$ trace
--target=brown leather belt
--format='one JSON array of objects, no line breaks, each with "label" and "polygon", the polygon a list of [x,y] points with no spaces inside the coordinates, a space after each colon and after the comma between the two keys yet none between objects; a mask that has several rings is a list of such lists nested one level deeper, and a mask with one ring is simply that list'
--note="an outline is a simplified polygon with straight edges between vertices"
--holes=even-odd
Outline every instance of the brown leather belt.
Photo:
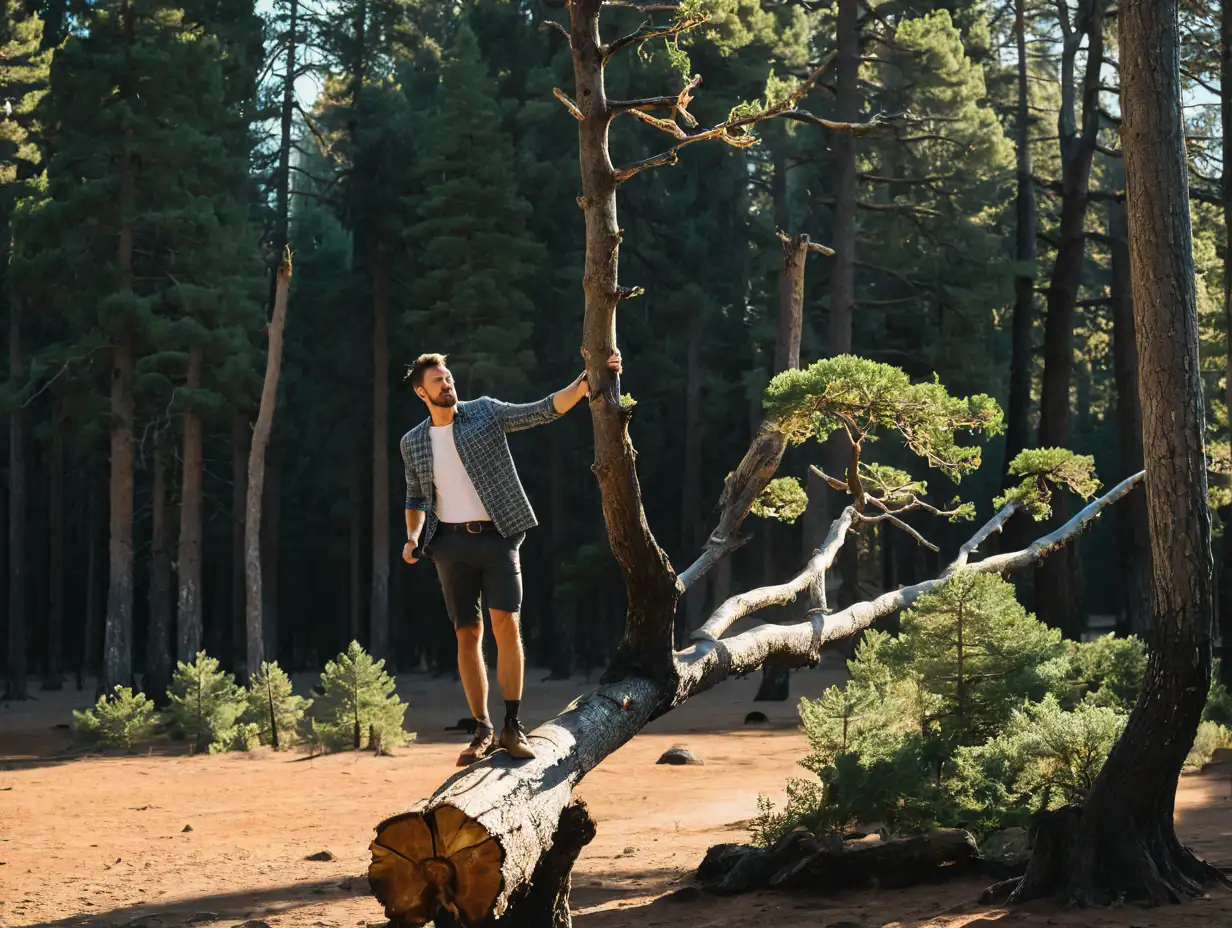
[{"label": "brown leather belt", "polygon": [[493,532],[497,531],[495,524],[491,521],[472,521],[463,523],[440,523],[441,528],[448,531],[461,532],[465,532],[469,534],[480,534],[486,532]]}]

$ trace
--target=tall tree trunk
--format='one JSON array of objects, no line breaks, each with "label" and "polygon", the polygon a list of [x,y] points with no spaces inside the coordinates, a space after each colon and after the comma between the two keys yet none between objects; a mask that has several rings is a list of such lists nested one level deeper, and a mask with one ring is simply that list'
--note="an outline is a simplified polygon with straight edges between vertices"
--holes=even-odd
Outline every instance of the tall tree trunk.
[{"label": "tall tree trunk", "polygon": [[[826,136],[832,151],[832,170],[834,189],[833,257],[829,291],[829,326],[828,353],[831,357],[852,352],[857,240],[858,181],[855,137],[846,132]],[[837,0],[836,44],[836,119],[855,123],[860,113],[860,47],[859,0]],[[837,499],[810,469],[808,477],[810,508],[816,508],[821,521],[805,525],[804,547],[808,555],[820,542],[825,528],[847,501]],[[835,572],[839,580],[837,605],[855,602],[858,568],[858,544],[847,544],[841,549]],[[843,436],[835,435],[824,443],[823,459],[826,469],[837,477],[845,471],[849,452]],[[828,501],[830,505],[813,505],[813,500]]]},{"label": "tall tree trunk", "polygon": [[[701,474],[702,446],[701,387],[702,374],[700,357],[703,332],[702,308],[696,305],[690,312],[687,332],[684,449],[681,501],[681,550],[690,554],[704,542],[701,524]],[[687,630],[698,627],[704,619],[705,601],[704,576],[685,602],[685,608],[678,611],[676,634],[677,646],[682,646]]]},{"label": "tall tree trunk", "polygon": [[388,380],[389,358],[388,327],[390,292],[390,269],[382,245],[377,245],[372,267],[374,324],[373,333],[373,436],[372,459],[373,501],[372,534],[372,577],[370,602],[371,652],[375,659],[385,659],[392,667],[389,615],[390,533],[390,482],[388,402]]},{"label": "tall tree trunk", "polygon": [[[1108,203],[1108,234],[1112,241],[1111,252],[1112,273],[1111,284],[1114,366],[1117,395],[1116,413],[1119,442],[1119,480],[1143,470],[1142,417],[1139,395],[1139,363],[1135,329],[1128,235],[1124,203],[1114,199]],[[1118,557],[1121,574],[1117,586],[1120,592],[1122,634],[1146,635],[1151,621],[1150,576],[1150,545],[1146,497],[1135,493],[1117,513]],[[1113,182],[1119,190],[1124,184],[1124,170],[1119,161],[1114,163],[1111,173]]]},{"label": "tall tree trunk", "polygon": [[151,556],[146,671],[143,690],[160,706],[166,703],[166,691],[171,681],[171,649],[170,632],[171,610],[171,578],[170,535],[167,517],[167,475],[171,453],[172,433],[170,426],[159,429],[155,442],[153,467]]},{"label": "tall tree trunk", "polygon": [[[809,250],[809,237],[803,233],[783,240],[783,265],[779,282],[779,321],[775,346],[773,374],[777,375],[785,370],[799,368],[803,320],[805,268]],[[790,693],[790,668],[775,662],[767,662],[763,667],[763,676],[754,701],[787,701]],[[776,583],[778,579],[771,546],[768,542],[764,550],[766,554],[764,584]],[[821,539],[809,537],[806,530],[803,544],[805,561],[809,560]]]},{"label": "tall tree trunk", "polygon": [[87,528],[87,539],[85,617],[82,631],[80,659],[78,663],[77,686],[79,691],[84,690],[84,679],[99,671],[100,640],[99,589],[99,565],[101,549],[100,541],[105,529],[103,510],[99,503],[100,494],[92,469],[88,475]]},{"label": "tall tree trunk", "polygon": [[58,398],[53,411],[51,454],[49,507],[48,594],[49,602],[46,673],[42,686],[43,690],[61,690],[64,683],[64,625],[66,592],[64,574],[64,415],[62,402]]},{"label": "tall tree trunk", "polygon": [[[1058,248],[1047,296],[1039,447],[1068,447],[1070,437],[1070,393],[1073,377],[1074,333],[1077,297],[1085,258],[1085,226],[1091,169],[1099,125],[1099,92],[1104,43],[1102,4],[1091,2],[1081,3],[1075,26],[1063,19],[1062,104],[1058,118],[1062,165],[1062,196]],[[1077,639],[1083,623],[1073,605],[1070,586],[1071,555],[1068,549],[1049,559],[1036,572],[1036,610],[1041,620]],[[1085,33],[1087,61],[1082,85],[1082,129],[1077,125],[1074,75],[1075,59]],[[1054,522],[1062,522],[1069,516],[1065,494],[1054,495]]]},{"label": "tall tree trunk", "polygon": [[272,433],[283,354],[283,342],[292,269],[289,248],[283,252],[279,270],[274,312],[269,334],[266,369],[259,409],[248,459],[244,533],[244,560],[246,587],[246,668],[248,677],[258,671],[265,659],[261,530],[265,483],[266,455]]},{"label": "tall tree trunk", "polygon": [[[1223,682],[1232,686],[1232,506],[1221,508],[1220,516],[1225,526],[1222,545],[1224,549],[1220,607],[1219,611],[1221,639],[1220,658],[1220,675]],[[1222,139],[1232,138],[1232,12],[1224,2],[1220,8],[1220,112]],[[1223,262],[1225,345],[1225,368],[1224,399],[1229,411],[1229,434],[1232,438],[1232,247],[1225,245]],[[1221,192],[1225,230],[1232,229],[1232,167],[1226,166],[1222,175]]]},{"label": "tall tree trunk", "polygon": [[[102,691],[109,694],[118,685],[129,686],[132,681],[133,555],[134,467],[134,402],[132,383],[135,365],[135,336],[126,330],[117,336],[111,378],[111,447],[109,580],[104,646]],[[118,251],[119,289],[122,294],[131,294],[133,281],[133,212],[136,208],[135,167],[132,149],[132,131],[128,129],[122,160],[118,208],[120,223]],[[125,7],[125,31],[131,41],[132,11]]]},{"label": "tall tree trunk", "polygon": [[9,385],[13,398],[10,416],[9,481],[9,599],[7,688],[6,699],[27,700],[27,614],[26,575],[28,564],[26,545],[26,414],[19,391],[25,376],[25,366],[21,343],[22,306],[20,300],[14,297],[10,299],[9,328]]},{"label": "tall tree trunk", "polygon": [[278,659],[278,629],[280,564],[279,559],[281,524],[282,461],[278,449],[278,442],[274,440],[267,456],[267,473],[265,489],[263,495],[263,516],[261,536],[263,635],[266,659],[272,662]]},{"label": "tall tree trunk", "polygon": [[1015,0],[1015,35],[1017,50],[1017,109],[1015,131],[1017,158],[1016,237],[1015,258],[1023,266],[1015,280],[1015,303],[1012,326],[1011,366],[1006,427],[1005,468],[1028,444],[1032,372],[1032,329],[1034,316],[1037,215],[1030,143],[1029,81],[1025,31],[1024,0]]},{"label": "tall tree trunk", "polygon": [[608,127],[612,117],[604,82],[604,53],[598,39],[599,0],[576,0],[571,8],[571,44],[577,104],[585,118],[578,122],[581,175],[581,199],[586,227],[584,285],[585,305],[583,348],[592,392],[590,403],[595,440],[594,471],[598,479],[608,537],[628,591],[628,612],[624,635],[605,679],[618,678],[636,672],[660,678],[675,675],[671,659],[675,609],[682,588],[670,562],[651,533],[642,504],[633,447],[627,431],[633,410],[622,403],[618,376],[607,368],[607,360],[616,348],[616,311],[622,295],[617,278],[618,254],[621,235],[617,220],[616,191],[619,182],[608,151]]},{"label": "tall tree trunk", "polygon": [[[200,413],[193,408],[191,404],[183,416],[183,437],[180,524],[176,568],[178,586],[177,601],[177,660],[191,663],[202,646],[203,627],[202,614],[202,497],[204,469],[203,448],[203,428]],[[190,394],[202,387],[203,349],[198,343],[190,346],[186,388]]]},{"label": "tall tree trunk", "polygon": [[246,603],[247,599],[246,580],[246,553],[245,534],[249,444],[251,437],[250,419],[246,412],[235,411],[232,418],[232,510],[232,559],[230,601],[231,658],[237,678],[246,679],[248,674],[246,645],[247,633]]},{"label": "tall tree trunk", "polygon": [[[1152,586],[1154,622],[1144,691],[1091,791],[1076,827],[1070,859],[1059,861],[1056,874],[1071,901],[1104,905],[1122,899],[1158,904],[1196,896],[1221,876],[1179,843],[1174,829],[1174,804],[1178,778],[1197,731],[1211,676],[1212,559],[1203,433],[1204,416],[1186,162],[1181,114],[1178,0],[1123,0],[1119,9],[1123,127],[1122,138],[1128,181],[1127,205],[1134,311],[1139,347],[1148,508],[1153,561]],[[1040,862],[1034,859],[1018,895],[1024,897],[1044,891]]]},{"label": "tall tree trunk", "polygon": [[270,272],[268,304],[271,317],[276,313],[277,288],[284,255],[289,244],[289,211],[290,163],[295,102],[295,91],[294,87],[297,55],[298,0],[288,0],[289,11],[285,71],[280,119],[280,141],[275,179],[276,189],[275,222],[273,239],[275,263]]},{"label": "tall tree trunk", "polygon": [[351,474],[349,527],[350,531],[349,585],[350,599],[350,640],[363,642],[367,639],[363,634],[364,618],[362,585],[363,491],[365,469],[365,456],[361,446],[357,441],[353,446]]}]

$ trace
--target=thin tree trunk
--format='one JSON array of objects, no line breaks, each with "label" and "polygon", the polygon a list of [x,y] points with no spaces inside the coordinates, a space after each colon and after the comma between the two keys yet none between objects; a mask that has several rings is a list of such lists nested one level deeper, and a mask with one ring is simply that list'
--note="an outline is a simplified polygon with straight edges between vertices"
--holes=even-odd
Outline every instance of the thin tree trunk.
[{"label": "thin tree trunk", "polygon": [[251,433],[249,416],[245,412],[235,411],[232,418],[232,508],[232,562],[230,596],[231,657],[236,677],[242,680],[248,676],[246,644],[247,634],[246,603],[246,555],[245,532],[247,496],[248,452]]},{"label": "thin tree trunk", "polygon": [[[1111,284],[1114,367],[1117,395],[1116,413],[1119,443],[1119,480],[1143,469],[1142,417],[1139,393],[1138,355],[1135,330],[1128,236],[1124,203],[1113,199],[1108,205],[1108,233],[1112,241],[1111,252],[1112,273]],[[1144,636],[1151,623],[1150,574],[1150,545],[1146,498],[1136,493],[1117,514],[1119,559],[1121,575],[1118,585],[1121,599],[1122,633]],[[1110,174],[1118,190],[1124,184],[1124,170],[1120,162],[1114,162]]]},{"label": "thin tree trunk", "polygon": [[[1219,515],[1225,526],[1222,543],[1224,550],[1219,616],[1221,636],[1220,659],[1220,675],[1223,682],[1232,685],[1232,506],[1222,508]],[[1223,92],[1220,101],[1221,139],[1232,139],[1232,13],[1225,2],[1220,9],[1220,87]],[[1225,245],[1223,262],[1225,345],[1225,371],[1224,398],[1225,404],[1232,404],[1232,248]],[[1222,176],[1221,191],[1225,230],[1232,229],[1232,166],[1225,166]],[[1226,405],[1230,416],[1232,416],[1232,405]],[[1228,430],[1232,436],[1232,421]]]},{"label": "thin tree trunk", "polygon": [[25,365],[21,342],[22,305],[19,299],[10,298],[9,328],[9,387],[15,399],[10,414],[9,485],[9,599],[7,688],[6,699],[27,700],[27,615],[26,574],[28,567],[26,544],[26,412],[20,401],[21,394],[17,392],[23,385]]},{"label": "thin tree trunk", "polygon": [[284,251],[280,266],[273,318],[270,326],[266,369],[258,415],[248,460],[244,533],[244,556],[246,587],[246,668],[248,677],[258,671],[265,659],[261,541],[261,528],[265,481],[266,455],[272,433],[283,354],[283,345],[290,281],[292,270],[289,249]]},{"label": "thin tree trunk", "polygon": [[[1058,121],[1062,161],[1062,197],[1059,228],[1059,244],[1047,296],[1039,447],[1068,447],[1070,436],[1070,394],[1073,378],[1074,333],[1077,297],[1085,258],[1085,225],[1091,168],[1099,124],[1099,89],[1104,46],[1102,5],[1090,2],[1081,4],[1077,26],[1071,28],[1068,20],[1063,22],[1062,103]],[[1041,620],[1077,639],[1083,624],[1073,605],[1070,584],[1070,551],[1048,561],[1036,573],[1036,610]],[[1085,33],[1087,62],[1082,86],[1082,131],[1077,127],[1074,75],[1075,58]],[[1069,513],[1065,494],[1054,495],[1054,522],[1063,522]]]},{"label": "thin tree trunk", "polygon": [[1070,901],[1102,905],[1123,900],[1158,904],[1198,896],[1221,876],[1178,842],[1173,821],[1177,781],[1198,726],[1211,676],[1212,559],[1204,445],[1204,416],[1186,159],[1181,114],[1178,0],[1123,0],[1119,8],[1123,126],[1122,141],[1128,180],[1127,206],[1135,321],[1138,335],[1149,519],[1153,561],[1152,584],[1154,623],[1144,692],[1092,788],[1073,837],[1072,854],[1063,855],[1055,874],[1044,874],[1034,858],[1017,896],[1021,899],[1050,890],[1048,875],[1059,881]]},{"label": "thin tree trunk", "polygon": [[581,175],[581,196],[586,232],[584,283],[585,305],[583,346],[592,392],[590,403],[595,440],[594,471],[598,479],[609,542],[623,575],[628,595],[628,612],[624,635],[605,680],[639,672],[662,678],[675,674],[671,661],[675,608],[682,588],[671,564],[652,534],[642,505],[633,446],[627,431],[633,409],[622,405],[618,376],[607,369],[607,360],[616,347],[616,310],[622,294],[617,281],[618,252],[621,235],[617,220],[616,191],[618,180],[608,152],[608,127],[613,114],[608,104],[603,74],[604,58],[598,39],[599,0],[576,0],[571,9],[571,44],[577,103],[585,118],[578,122]]},{"label": "thin tree trunk", "polygon": [[364,621],[362,585],[363,493],[365,466],[365,454],[357,441],[353,447],[351,474],[349,527],[350,531],[349,585],[350,599],[350,640],[363,642],[366,638],[363,634]]},{"label": "thin tree trunk", "polygon": [[[178,586],[177,603],[177,660],[191,663],[202,647],[202,496],[204,469],[202,419],[199,413],[191,406],[183,414],[183,437],[180,524],[176,570]],[[186,389],[190,394],[201,388],[204,349],[197,343],[190,347]]]},{"label": "thin tree trunk", "polygon": [[[803,323],[803,311],[805,268],[809,250],[809,237],[803,233],[783,240],[783,265],[779,283],[779,321],[775,349],[773,374],[800,367],[800,353]],[[786,701],[790,694],[790,668],[774,662],[767,662],[763,667],[762,679],[754,701]],[[768,533],[763,551],[765,555],[763,585],[778,582],[776,563]],[[803,540],[803,554],[806,561],[811,558],[818,541],[816,536],[810,537],[806,530]],[[810,468],[809,477],[816,479]],[[768,522],[765,529],[772,528]]]},{"label": "thin tree trunk", "polygon": [[171,650],[170,631],[171,609],[171,574],[169,529],[167,518],[167,476],[171,451],[172,434],[170,427],[162,427],[156,436],[153,467],[151,556],[146,671],[143,690],[159,705],[166,704],[166,691],[171,681]]},{"label": "thin tree trunk", "polygon": [[64,684],[64,627],[65,605],[64,556],[64,483],[63,403],[58,399],[53,410],[50,477],[49,522],[49,566],[48,589],[49,603],[46,674],[42,686],[43,690],[61,690]]},{"label": "thin tree trunk", "polygon": [[262,560],[263,636],[266,660],[277,661],[278,651],[279,580],[280,574],[279,552],[281,529],[282,460],[278,450],[278,441],[273,441],[267,456],[267,473],[265,489],[263,495],[263,517],[261,537]]},{"label": "thin tree trunk", "polygon": [[82,646],[77,676],[77,689],[83,691],[85,679],[100,670],[98,659],[101,651],[99,640],[100,623],[99,606],[99,579],[100,539],[105,529],[102,516],[103,511],[99,503],[99,490],[92,471],[88,477],[87,528],[88,537],[87,541],[85,619],[82,634]]},{"label": "thin tree trunk", "polygon": [[268,304],[271,316],[276,312],[277,289],[283,257],[289,244],[289,213],[290,163],[295,102],[295,91],[294,86],[297,54],[298,0],[288,0],[289,11],[288,32],[280,124],[280,142],[275,180],[276,186],[276,198],[273,249],[276,261],[270,272]]},{"label": "thin tree trunk", "polygon": [[1025,31],[1024,0],[1015,0],[1015,35],[1017,50],[1017,111],[1015,128],[1017,157],[1016,238],[1015,258],[1024,267],[1014,281],[1016,298],[1012,326],[1011,365],[1007,414],[1005,468],[1028,444],[1032,372],[1032,334],[1035,298],[1035,282],[1037,215],[1030,143],[1029,81]]},{"label": "thin tree trunk", "polygon": [[[118,685],[132,685],[133,554],[134,466],[134,400],[132,389],[136,350],[134,333],[124,332],[117,337],[111,377],[111,446],[109,579],[104,645],[102,691],[109,694]],[[132,215],[136,205],[135,176],[136,168],[132,152],[132,129],[127,134],[122,160],[118,209],[120,227],[118,249],[119,289],[122,294],[132,294],[134,237]],[[132,11],[125,7],[124,27],[128,40],[132,41]]]},{"label": "thin tree trunk", "polygon": [[[681,550],[687,552],[695,550],[703,541],[701,522],[701,480],[702,442],[701,389],[702,373],[700,356],[703,333],[702,309],[696,305],[690,313],[687,334],[685,404],[684,455],[681,500]],[[676,634],[677,646],[682,645],[687,630],[697,627],[704,618],[705,592],[704,586],[694,589],[685,602],[685,608],[678,611]]]},{"label": "thin tree trunk", "polygon": [[384,250],[378,244],[372,267],[374,325],[373,332],[373,436],[372,459],[373,503],[372,532],[372,576],[370,606],[371,640],[370,650],[375,659],[387,659],[387,664],[392,664],[389,617],[390,533],[390,481],[388,403],[388,380],[389,358],[388,325],[390,293],[390,272]]}]

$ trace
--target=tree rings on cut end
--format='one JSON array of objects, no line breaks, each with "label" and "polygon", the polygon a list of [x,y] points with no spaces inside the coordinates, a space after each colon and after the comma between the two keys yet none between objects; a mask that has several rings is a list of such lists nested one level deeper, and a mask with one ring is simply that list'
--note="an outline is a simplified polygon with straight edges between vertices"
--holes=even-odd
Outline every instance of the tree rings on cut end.
[{"label": "tree rings on cut end", "polygon": [[427,924],[443,909],[467,925],[476,925],[490,914],[502,887],[503,848],[484,826],[455,807],[444,805],[425,812],[413,812],[391,818],[378,826],[376,837],[370,846],[372,861],[369,868],[369,883],[377,899],[385,906],[385,915],[397,924],[420,926]]}]

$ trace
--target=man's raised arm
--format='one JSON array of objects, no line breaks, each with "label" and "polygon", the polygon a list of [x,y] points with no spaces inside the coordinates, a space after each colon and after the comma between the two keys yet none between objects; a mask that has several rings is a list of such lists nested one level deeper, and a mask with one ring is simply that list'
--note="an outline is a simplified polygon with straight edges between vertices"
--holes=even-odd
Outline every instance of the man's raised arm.
[{"label": "man's raised arm", "polygon": [[[511,404],[494,401],[504,422],[506,432],[515,432],[547,423],[566,413],[589,394],[588,374],[584,371],[566,387],[537,402],[526,404]],[[608,361],[608,369],[618,374],[622,371],[620,351],[615,351]]]}]

